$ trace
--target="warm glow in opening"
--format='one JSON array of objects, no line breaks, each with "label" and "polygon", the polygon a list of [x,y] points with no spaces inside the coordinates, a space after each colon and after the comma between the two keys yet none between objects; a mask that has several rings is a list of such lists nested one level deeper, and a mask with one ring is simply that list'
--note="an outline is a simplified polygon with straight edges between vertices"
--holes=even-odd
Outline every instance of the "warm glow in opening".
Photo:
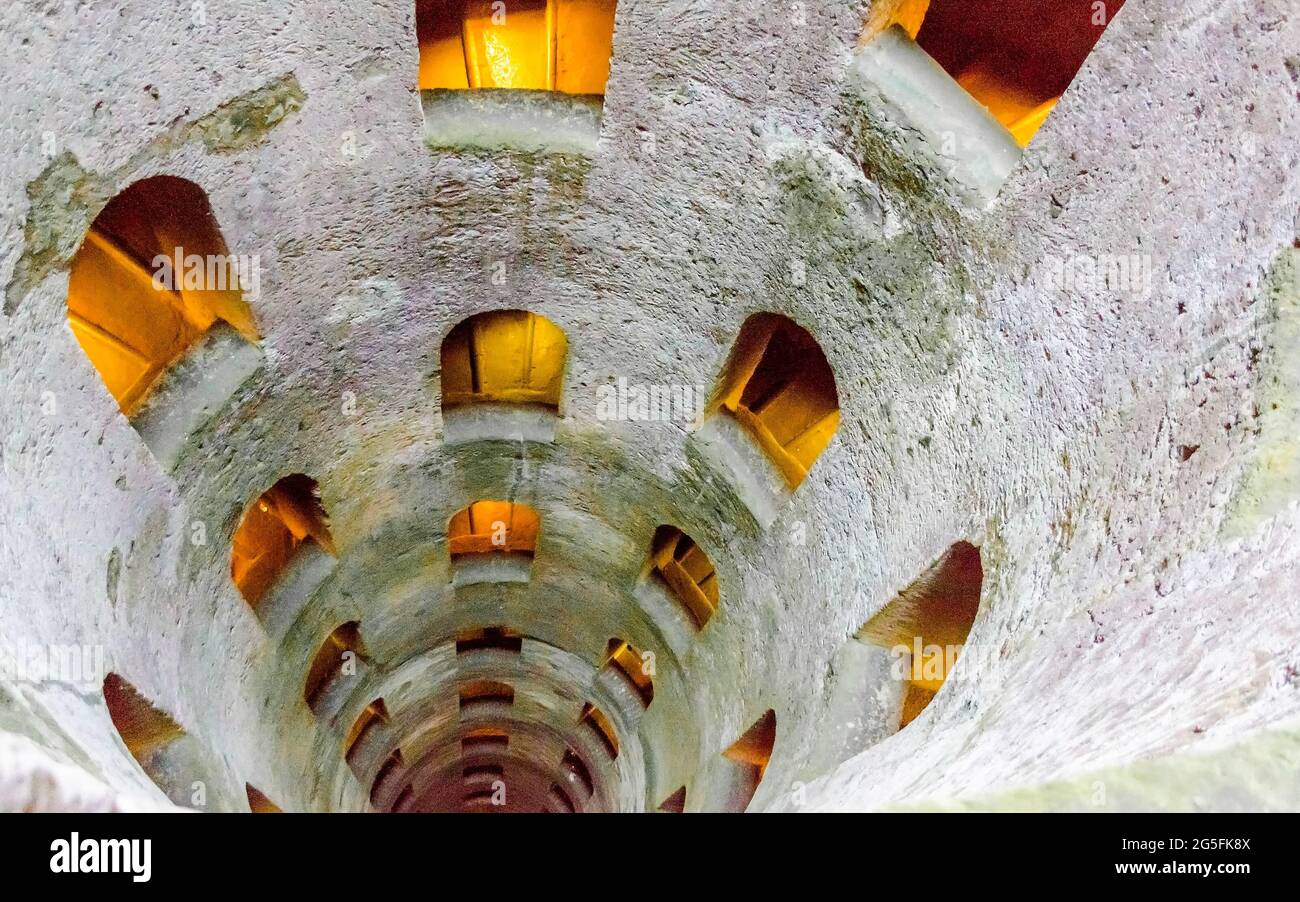
[{"label": "warm glow in opening", "polygon": [[263,596],[304,541],[313,541],[333,555],[334,549],[325,512],[321,506],[316,482],[300,473],[282,479],[249,506],[234,534],[232,546],[231,570],[233,580],[246,601],[256,609]]},{"label": "warm glow in opening", "polygon": [[480,727],[467,731],[462,737],[462,755],[489,753],[501,753],[508,747],[509,741],[508,733],[502,729],[491,727]]},{"label": "warm glow in opening", "polygon": [[1124,0],[902,0],[868,29],[869,35],[882,25],[898,24],[1002,124],[1006,126],[1021,146],[1027,145],[1071,83],[1101,35],[1123,5]]},{"label": "warm glow in opening", "polygon": [[534,555],[540,524],[539,514],[526,504],[505,501],[485,500],[475,503],[455,514],[450,521],[448,532],[450,555],[454,561],[459,555],[495,552],[507,552]]},{"label": "warm glow in opening", "polygon": [[282,813],[282,809],[255,787],[246,783],[246,794],[251,813]]},{"label": "warm glow in opening", "polygon": [[617,758],[619,751],[619,744],[617,735],[611,722],[603,712],[591,703],[585,703],[578,722],[587,725],[598,737],[608,753],[611,759]]},{"label": "warm glow in opening", "polygon": [[[251,342],[259,339],[251,312],[244,300],[236,272],[203,190],[180,178],[157,176],[134,183],[112,199],[93,222],[71,264],[67,302],[70,327],[124,414],[133,415],[160,376],[219,319],[227,322]],[[159,255],[173,262],[154,266]],[[183,265],[174,266],[178,247]]]},{"label": "warm glow in opening", "polygon": [[326,688],[338,677],[344,675],[355,675],[355,666],[358,660],[365,660],[358,622],[352,621],[337,627],[319,648],[310,666],[304,687],[304,698],[309,708],[315,711]]},{"label": "warm glow in opening", "polygon": [[672,526],[661,526],[656,530],[652,547],[652,567],[691,614],[699,628],[703,627],[713,615],[719,603],[719,590],[714,566],[706,554],[685,534]]},{"label": "warm glow in opening", "polygon": [[490,0],[417,0],[416,13],[420,56],[419,89],[505,88],[556,91],[570,94],[603,95],[608,78],[614,26],[615,0],[507,0],[495,3]]},{"label": "warm glow in opening", "polygon": [[603,666],[611,667],[620,673],[629,683],[645,706],[649,706],[654,697],[653,676],[650,665],[641,652],[625,641],[612,638],[608,644],[606,659]]},{"label": "warm glow in opening", "polygon": [[349,764],[353,763],[356,750],[370,732],[389,721],[389,716],[384,699],[380,697],[366,707],[354,722],[344,742],[344,755]]},{"label": "warm glow in opening", "polygon": [[861,628],[857,635],[859,640],[909,655],[910,666],[899,729],[908,725],[929,704],[948,677],[966,641],[979,609],[983,574],[980,553],[977,547],[963,541],[955,544],[934,564]]},{"label": "warm glow in opening", "polygon": [[541,405],[555,411],[559,408],[567,350],[567,341],[563,332],[547,319],[526,311],[510,310],[478,314],[458,324],[444,340],[441,351],[442,377],[442,402],[444,409],[466,404],[492,402]]},{"label": "warm glow in opening", "polygon": [[510,685],[492,680],[476,680],[466,684],[460,689],[459,698],[459,703],[462,710],[480,703],[497,703],[507,705],[512,705],[514,701],[514,690]]},{"label": "warm glow in opening", "polygon": [[731,746],[722,755],[739,765],[740,782],[736,799],[740,811],[747,808],[766,773],[772,754],[776,737],[776,713],[769,709]]},{"label": "warm glow in opening", "polygon": [[114,726],[131,754],[147,771],[149,759],[159,750],[186,735],[184,730],[168,715],[151,704],[128,682],[115,673],[109,673],[103,681],[103,696]]},{"label": "warm glow in opening", "polygon": [[715,408],[721,407],[743,425],[781,472],[791,490],[805,479],[814,462],[830,442],[841,420],[835,378],[821,348],[808,332],[786,317],[762,312],[750,317],[743,325],[724,372]]},{"label": "warm glow in opening", "polygon": [[494,626],[468,630],[458,633],[456,640],[456,654],[462,654],[487,649],[492,649],[517,654],[522,651],[522,637],[518,632],[504,626]]},{"label": "warm glow in opening", "polygon": [[724,757],[734,761],[757,767],[759,780],[764,776],[771,757],[776,735],[776,719],[774,711],[769,710],[730,747],[724,753]]}]

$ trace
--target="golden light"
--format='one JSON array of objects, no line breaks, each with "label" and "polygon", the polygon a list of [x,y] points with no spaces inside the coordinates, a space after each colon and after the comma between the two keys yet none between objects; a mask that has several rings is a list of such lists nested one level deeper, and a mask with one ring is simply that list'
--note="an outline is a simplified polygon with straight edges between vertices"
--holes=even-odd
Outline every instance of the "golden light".
[{"label": "golden light", "polygon": [[1123,6],[1122,0],[929,0],[894,0],[893,4],[881,3],[868,26],[867,37],[892,24],[900,26],[1011,133],[1020,146],[1026,146],[1049,116],[1108,25]]},{"label": "golden light", "polygon": [[786,317],[762,312],[750,317],[743,325],[723,375],[718,400],[714,403],[735,418],[756,440],[793,490],[805,479],[814,462],[830,442],[841,421],[835,379],[823,351],[809,333]]},{"label": "golden light", "polygon": [[366,736],[373,730],[389,722],[389,716],[384,699],[380,697],[367,706],[357,718],[349,730],[344,743],[344,756],[349,764],[353,763],[357,748]]},{"label": "golden light", "polygon": [[860,640],[901,653],[905,648],[911,659],[900,720],[900,729],[908,725],[930,703],[949,676],[967,639],[979,609],[983,574],[979,549],[967,542],[957,542],[939,560],[864,625],[857,635]]},{"label": "golden light", "polygon": [[353,661],[364,658],[359,626],[355,620],[338,626],[321,645],[313,658],[304,683],[304,700],[310,709],[316,710],[327,687],[342,671],[350,656]]},{"label": "golden light", "polygon": [[507,0],[495,3],[484,0],[423,0],[417,4],[417,29],[420,46],[419,89],[480,89],[503,88],[551,91],[584,95],[603,95],[608,77],[614,25],[615,0]]},{"label": "golden light", "polygon": [[525,554],[530,556],[534,554],[540,526],[540,516],[531,506],[521,503],[493,500],[481,500],[454,514],[449,524],[448,535],[450,554],[453,560],[460,555],[496,552]]},{"label": "golden light", "polygon": [[756,777],[754,784],[755,789],[764,776],[772,755],[776,737],[776,717],[774,711],[768,710],[731,746],[723,753],[724,757],[753,769]]},{"label": "golden light", "polygon": [[231,577],[247,602],[256,610],[266,592],[304,542],[313,541],[331,554],[335,552],[326,516],[319,500],[316,481],[301,474],[293,474],[280,480],[249,507],[232,537]]},{"label": "golden light", "polygon": [[471,681],[462,686],[459,693],[459,705],[462,710],[468,707],[483,703],[497,703],[507,705],[514,704],[514,690],[510,685],[497,681],[484,679]]},{"label": "golden light", "polygon": [[591,703],[586,703],[583,708],[579,719],[579,724],[588,726],[595,734],[608,753],[611,759],[617,758],[619,751],[619,741],[612,723],[609,719],[601,710]]},{"label": "golden light", "polygon": [[621,674],[631,686],[646,707],[653,701],[654,696],[653,675],[647,672],[647,660],[640,651],[624,640],[611,639],[608,644],[606,656],[603,666],[612,668]]},{"label": "golden light", "polygon": [[160,256],[175,262],[178,247],[182,260],[196,254],[205,261],[218,260],[226,267],[229,254],[202,189],[189,181],[161,175],[136,182],[112,199],[96,218],[71,263],[67,303],[70,328],[124,414],[133,415],[163,373],[219,319],[226,321],[250,341],[258,340],[256,326],[235,277],[233,285],[228,268],[219,270],[222,277],[189,286],[173,262],[169,271],[153,263]]},{"label": "golden light", "polygon": [[457,325],[443,342],[441,353],[442,375],[442,402],[444,409],[471,403],[500,402],[538,405],[557,410],[560,402],[568,343],[562,331],[545,318],[526,311],[510,310],[478,314]]},{"label": "golden light", "polygon": [[282,809],[268,798],[265,794],[250,784],[246,784],[246,794],[251,813],[282,813]]},{"label": "golden light", "polygon": [[147,770],[149,759],[159,750],[186,735],[178,723],[165,713],[152,705],[127,681],[115,673],[109,673],[102,684],[103,695],[112,722],[131,755]]},{"label": "golden light", "polygon": [[657,529],[652,543],[651,566],[692,616],[700,629],[711,619],[719,603],[719,590],[714,566],[705,552],[688,536],[674,527],[662,526]]}]

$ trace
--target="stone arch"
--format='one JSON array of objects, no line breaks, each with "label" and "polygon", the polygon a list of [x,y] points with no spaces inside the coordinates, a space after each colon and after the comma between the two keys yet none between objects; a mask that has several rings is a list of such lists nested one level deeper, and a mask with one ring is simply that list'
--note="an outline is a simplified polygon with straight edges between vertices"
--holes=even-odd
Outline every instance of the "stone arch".
[{"label": "stone arch", "polygon": [[161,175],[137,181],[115,196],[94,220],[71,264],[67,302],[69,323],[76,338],[127,417],[134,415],[173,365],[210,330],[223,324],[248,341],[256,342],[259,337],[252,313],[244,298],[244,283],[252,278],[229,253],[205,193],[197,184],[177,177]]}]

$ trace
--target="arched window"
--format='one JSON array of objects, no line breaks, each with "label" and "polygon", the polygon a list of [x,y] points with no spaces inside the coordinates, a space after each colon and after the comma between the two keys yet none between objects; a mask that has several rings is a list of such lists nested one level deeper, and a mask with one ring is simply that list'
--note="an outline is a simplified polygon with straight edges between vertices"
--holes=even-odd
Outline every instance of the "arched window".
[{"label": "arched window", "polygon": [[474,680],[462,686],[459,693],[459,708],[463,712],[484,706],[508,706],[514,703],[514,690],[510,685],[492,680]]},{"label": "arched window", "polygon": [[131,684],[115,673],[108,673],[103,684],[103,695],[112,721],[131,755],[148,771],[147,762],[167,746],[186,735],[185,731],[171,717],[148,702]]},{"label": "arched window", "polygon": [[476,502],[453,516],[448,529],[449,550],[453,560],[466,555],[501,553],[521,554],[530,557],[534,555],[541,520],[536,511],[526,504],[504,501],[485,500]]},{"label": "arched window", "polygon": [[384,699],[378,698],[366,707],[354,722],[347,735],[344,745],[344,756],[347,763],[355,768],[367,742],[381,730],[390,720]]},{"label": "arched window", "polygon": [[619,744],[617,735],[612,723],[604,713],[592,703],[585,703],[579,719],[579,724],[588,727],[597,738],[606,751],[611,760],[616,759],[619,753]]},{"label": "arched window", "polygon": [[304,543],[313,542],[331,555],[334,549],[325,512],[320,502],[317,483],[306,475],[294,474],[281,479],[249,506],[234,534],[232,545],[231,570],[233,580],[246,601],[256,611],[265,594]]},{"label": "arched window", "polygon": [[774,710],[768,710],[730,747],[722,755],[734,764],[733,773],[734,779],[727,805],[728,810],[741,811],[747,809],[763,778],[771,758],[776,736],[776,718]]},{"label": "arched window", "polygon": [[338,626],[318,649],[309,668],[304,687],[304,700],[313,713],[321,714],[325,706],[325,699],[331,692],[344,679],[358,675],[360,666],[366,659],[358,621],[351,621]]},{"label": "arched window", "polygon": [[395,808],[403,793],[402,783],[405,770],[405,762],[401,749],[395,749],[382,763],[371,786],[370,801],[379,808]]},{"label": "arched window", "polygon": [[742,327],[723,374],[714,407],[737,419],[777,468],[791,489],[799,485],[834,435],[840,420],[838,397],[834,375],[821,348],[807,331],[784,316],[761,312],[750,317]]},{"label": "arched window", "polygon": [[210,329],[222,322],[248,341],[258,341],[258,332],[242,291],[255,285],[254,260],[230,256],[203,190],[190,181],[168,176],[157,176],[134,183],[112,199],[96,218],[71,263],[67,303],[69,323],[76,337],[125,415],[133,416],[170,367]]},{"label": "arched window", "polygon": [[420,54],[419,86],[421,90],[512,88],[603,96],[608,75],[614,24],[615,0],[454,0],[417,0],[416,15]]},{"label": "arched window", "polygon": [[857,634],[858,640],[889,649],[910,662],[898,728],[906,727],[933,699],[948,677],[962,650],[979,609],[983,575],[980,551],[974,545],[963,541],[955,544],[934,564],[862,627]]},{"label": "arched window", "polygon": [[478,754],[503,754],[509,746],[509,735],[505,730],[494,727],[480,727],[467,731],[462,737],[462,755],[466,756]]},{"label": "arched window", "polygon": [[611,639],[608,644],[606,658],[603,665],[618,672],[627,682],[641,701],[644,706],[649,706],[654,699],[653,672],[652,659],[625,641],[617,639]]},{"label": "arched window", "polygon": [[563,332],[547,319],[527,311],[507,310],[478,314],[458,324],[448,335],[441,346],[443,410],[461,405],[484,403],[502,403],[539,406],[557,412],[560,401],[567,350],[567,341]]},{"label": "arched window", "polygon": [[1076,75],[1124,0],[934,0],[897,0],[882,24],[898,24],[960,85],[1006,127],[1021,146],[1027,145]]},{"label": "arched window", "polygon": [[714,566],[705,552],[686,534],[672,526],[660,526],[656,531],[652,545],[651,562],[652,570],[668,587],[672,593],[690,613],[697,626],[702,629],[715,612],[719,602],[719,590]]},{"label": "arched window", "polygon": [[458,633],[455,647],[457,655],[471,653],[484,650],[495,650],[518,655],[522,650],[522,636],[516,631],[504,626],[491,626],[471,629]]}]

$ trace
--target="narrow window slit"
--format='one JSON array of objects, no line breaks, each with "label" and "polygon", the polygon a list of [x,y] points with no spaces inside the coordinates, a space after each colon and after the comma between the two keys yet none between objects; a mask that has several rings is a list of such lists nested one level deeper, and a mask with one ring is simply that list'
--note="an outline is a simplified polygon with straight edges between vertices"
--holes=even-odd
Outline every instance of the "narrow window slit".
[{"label": "narrow window slit", "polygon": [[705,552],[687,535],[675,527],[661,525],[656,531],[653,539],[651,557],[653,571],[668,587],[672,594],[689,613],[697,628],[702,629],[715,613],[719,603],[719,588],[713,563]]},{"label": "narrow window slit", "polygon": [[647,658],[638,650],[625,641],[617,639],[611,639],[608,644],[606,658],[603,666],[614,670],[620,674],[636,694],[642,705],[648,707],[654,699],[653,677]]},{"label": "narrow window slit", "polygon": [[776,718],[774,710],[768,710],[731,746],[722,755],[736,766],[733,770],[734,782],[730,789],[729,810],[742,811],[747,809],[766,773],[772,754],[776,737]]},{"label": "narrow window slit", "polygon": [[357,621],[351,621],[338,626],[321,645],[311,663],[304,685],[304,700],[313,713],[320,715],[326,695],[341,685],[344,680],[357,675],[366,658]]},{"label": "narrow window slit", "polygon": [[513,705],[515,696],[513,688],[507,684],[490,680],[478,680],[466,684],[461,689],[459,695],[459,707],[462,712],[476,707],[498,705]]},{"label": "narrow window slit", "polygon": [[601,710],[591,703],[585,703],[579,720],[580,724],[586,725],[598,739],[612,761],[617,758],[619,753],[619,744],[617,735],[612,724],[608,718]]},{"label": "narrow window slit", "polygon": [[383,698],[379,698],[366,707],[354,722],[345,740],[345,759],[350,766],[357,763],[358,754],[365,744],[380,728],[388,723],[390,718]]},{"label": "narrow window slit", "polygon": [[899,729],[906,727],[929,705],[950,675],[964,647],[979,610],[983,578],[980,550],[969,542],[961,541],[956,543],[927,570],[864,625],[857,634],[857,640],[889,650],[909,664],[905,677],[905,692],[899,719]]}]

